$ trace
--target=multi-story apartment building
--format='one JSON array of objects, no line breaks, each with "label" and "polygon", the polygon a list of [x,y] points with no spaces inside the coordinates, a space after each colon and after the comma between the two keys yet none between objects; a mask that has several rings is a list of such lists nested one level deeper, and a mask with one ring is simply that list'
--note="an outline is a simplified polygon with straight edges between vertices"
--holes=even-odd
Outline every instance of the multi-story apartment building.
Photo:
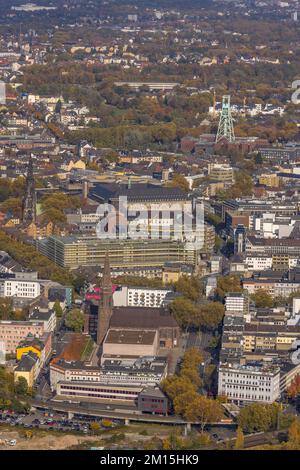
[{"label": "multi-story apartment building", "polygon": [[228,312],[226,312],[224,318],[223,323],[222,342],[219,359],[220,363],[225,363],[229,361],[239,363],[241,357],[243,353],[243,338],[245,322],[245,318],[244,315]]},{"label": "multi-story apartment building", "polygon": [[278,399],[280,395],[280,368],[275,366],[255,365],[239,365],[220,364],[218,371],[218,394],[226,396],[230,402],[234,402],[240,405],[253,402],[272,403]]},{"label": "multi-story apartment building", "polygon": [[214,250],[216,236],[214,227],[211,225],[205,224],[204,227],[204,243],[203,248],[201,247],[200,251],[206,253],[210,253]]},{"label": "multi-story apartment building", "polygon": [[19,343],[16,349],[16,358],[18,361],[22,359],[22,357],[26,355],[30,352],[32,352],[38,356],[39,360],[39,369],[41,369],[50,356],[52,351],[52,333],[46,333],[40,338],[33,337],[30,335]]},{"label": "multi-story apartment building", "polygon": [[278,187],[279,185],[279,179],[276,173],[270,173],[266,174],[263,174],[258,177],[259,184],[264,185],[271,187]]},{"label": "multi-story apartment building", "polygon": [[[297,200],[288,200],[284,201],[276,199],[256,199],[245,197],[244,198],[232,200],[227,200],[221,203],[214,204],[214,208],[217,215],[221,217],[225,221],[228,214],[235,217],[240,216],[248,216],[248,226],[250,230],[254,229],[254,218],[265,213],[272,213],[276,216],[293,216],[298,214],[299,205]],[[240,221],[238,223],[245,223]]]},{"label": "multi-story apartment building", "polygon": [[7,354],[14,353],[19,343],[23,340],[30,334],[33,336],[40,337],[44,334],[44,322],[19,321],[0,321],[0,342],[2,346]]},{"label": "multi-story apartment building", "polygon": [[261,290],[267,291],[272,297],[287,297],[291,294],[300,290],[300,280],[278,279],[254,279],[243,279],[243,288],[247,290],[249,294],[253,294]]},{"label": "multi-story apartment building", "polygon": [[43,322],[44,326],[44,331],[47,332],[52,332],[55,330],[56,324],[56,315],[54,310],[50,310],[46,309],[44,310],[40,309],[36,309],[28,316],[28,321],[34,323],[39,322]]},{"label": "multi-story apartment building", "polygon": [[114,292],[113,299],[114,305],[115,307],[120,306],[157,307],[157,308],[162,306],[166,298],[166,296],[172,292],[172,290],[165,288],[155,288],[133,287],[122,286]]},{"label": "multi-story apartment building", "polygon": [[254,254],[252,255],[247,255],[245,258],[245,262],[249,271],[261,271],[273,269],[274,270],[286,270],[294,268],[298,265],[299,257],[295,255],[294,256],[284,255],[272,255]]},{"label": "multi-story apartment building", "polygon": [[214,180],[222,181],[229,184],[232,184],[234,180],[234,175],[233,168],[228,164],[212,163],[208,165],[208,173],[210,178]]},{"label": "multi-story apartment building", "polygon": [[270,147],[260,148],[258,149],[264,159],[271,161],[287,161],[296,159],[300,154],[300,150],[299,147],[290,146],[287,146],[283,147]]},{"label": "multi-story apartment building", "polygon": [[245,314],[248,313],[249,309],[249,301],[248,296],[242,293],[236,292],[232,293],[228,293],[226,296],[225,301],[225,308],[226,312],[231,312],[232,314],[237,313]]},{"label": "multi-story apartment building", "polygon": [[277,325],[262,322],[258,324],[254,322],[252,323],[245,323],[243,335],[243,349],[245,353],[259,351],[290,351],[293,345],[300,337],[300,327],[296,325]]},{"label": "multi-story apartment building", "polygon": [[250,236],[246,236],[246,245],[245,247],[247,256],[256,255],[267,255],[272,256],[285,255],[293,257],[299,257],[300,243],[300,239],[293,238],[273,239],[267,239]]}]

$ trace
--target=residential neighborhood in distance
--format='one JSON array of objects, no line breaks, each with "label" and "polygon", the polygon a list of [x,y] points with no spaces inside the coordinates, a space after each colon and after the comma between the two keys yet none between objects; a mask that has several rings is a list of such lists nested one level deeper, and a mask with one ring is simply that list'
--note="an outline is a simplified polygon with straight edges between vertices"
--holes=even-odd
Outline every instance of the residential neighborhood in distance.
[{"label": "residential neighborhood in distance", "polygon": [[151,463],[169,463],[170,451],[193,452],[195,465],[199,451],[223,451],[225,456],[236,450],[300,450],[300,16],[300,0],[156,0],[68,0],[0,1],[0,450],[98,450],[109,459],[100,463],[133,465],[131,461],[112,460],[115,451],[147,452],[160,451],[160,459]]}]

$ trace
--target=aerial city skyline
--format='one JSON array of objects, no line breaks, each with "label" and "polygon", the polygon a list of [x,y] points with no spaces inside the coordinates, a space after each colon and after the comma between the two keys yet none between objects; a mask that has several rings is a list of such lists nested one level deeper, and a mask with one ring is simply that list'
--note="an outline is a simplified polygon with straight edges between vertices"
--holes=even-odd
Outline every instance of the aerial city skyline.
[{"label": "aerial city skyline", "polygon": [[300,55],[299,0],[256,0],[222,1],[166,0],[82,0],[48,1],[0,0],[0,293],[0,450],[98,451],[89,455],[100,463],[135,467],[140,454],[143,463],[196,465],[207,455],[243,458],[243,450],[296,451],[300,448],[300,175]]}]

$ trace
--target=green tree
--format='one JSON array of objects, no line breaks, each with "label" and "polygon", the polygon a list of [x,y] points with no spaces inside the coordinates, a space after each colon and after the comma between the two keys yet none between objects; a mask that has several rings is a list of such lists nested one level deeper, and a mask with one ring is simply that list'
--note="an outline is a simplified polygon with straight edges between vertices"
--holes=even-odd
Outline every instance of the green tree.
[{"label": "green tree", "polygon": [[55,225],[66,222],[66,217],[64,213],[60,210],[55,208],[47,208],[41,215],[41,219],[42,223],[47,223],[51,222]]},{"label": "green tree", "polygon": [[61,318],[63,314],[63,311],[61,306],[59,300],[55,300],[53,308],[55,312],[57,318]]},{"label": "green tree", "polygon": [[13,239],[0,230],[0,250],[6,251],[11,256],[22,265],[25,265],[29,268],[38,272],[39,278],[46,279],[50,279],[56,282],[58,282],[64,285],[68,285],[72,284],[73,276],[66,270],[56,265],[47,258],[39,253],[33,246],[21,243]]},{"label": "green tree", "polygon": [[221,249],[223,245],[223,241],[217,234],[215,237],[215,243],[214,248],[215,252],[219,252]]},{"label": "green tree", "polygon": [[84,324],[84,313],[79,309],[72,309],[71,311],[67,313],[65,320],[65,323],[68,328],[70,328],[76,332],[81,332],[83,328]]},{"label": "green tree", "polygon": [[253,403],[241,409],[238,418],[238,424],[241,429],[246,432],[254,432],[265,431],[269,430],[272,424],[272,419],[271,414],[268,409],[266,405],[261,404],[257,403]]},{"label": "green tree", "polygon": [[254,162],[255,160],[255,164],[260,165],[263,163],[263,160],[261,152],[259,152],[255,155]]},{"label": "green tree", "polygon": [[62,103],[60,99],[59,99],[56,104],[55,107],[55,113],[59,114],[61,111],[62,107]]},{"label": "green tree", "polygon": [[78,274],[74,279],[72,284],[73,284],[74,289],[79,293],[82,288],[84,287],[85,281],[85,276]]},{"label": "green tree", "polygon": [[54,209],[62,211],[69,208],[79,208],[81,204],[80,198],[76,196],[70,196],[61,192],[62,193],[53,193],[43,196],[41,200],[41,205],[43,210]]},{"label": "green tree", "polygon": [[19,377],[16,383],[15,384],[15,393],[18,395],[24,396],[25,395],[28,393],[28,383],[25,377]]}]

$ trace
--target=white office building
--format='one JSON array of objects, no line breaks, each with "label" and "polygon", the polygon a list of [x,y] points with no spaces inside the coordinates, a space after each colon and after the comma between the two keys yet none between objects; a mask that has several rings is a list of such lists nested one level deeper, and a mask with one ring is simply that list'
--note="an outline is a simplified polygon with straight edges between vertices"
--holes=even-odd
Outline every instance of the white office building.
[{"label": "white office building", "polygon": [[234,365],[226,364],[219,365],[218,376],[218,394],[227,397],[229,401],[241,405],[254,402],[267,403],[272,403],[278,399],[280,395],[280,368],[276,366],[256,365],[242,365],[238,364]]},{"label": "white office building", "polygon": [[32,298],[31,299],[38,297],[40,295],[41,291],[40,283],[38,281],[15,279],[9,279],[4,281],[4,297]]},{"label": "white office building", "polygon": [[114,292],[113,298],[114,306],[119,307],[119,306],[146,307],[158,308],[161,307],[167,295],[173,291],[167,288],[154,288],[136,287],[132,287],[122,286],[121,288]]},{"label": "white office building", "polygon": [[261,256],[249,255],[251,256],[246,256],[245,260],[249,271],[258,271],[267,270],[272,268],[272,257],[270,256]]}]

